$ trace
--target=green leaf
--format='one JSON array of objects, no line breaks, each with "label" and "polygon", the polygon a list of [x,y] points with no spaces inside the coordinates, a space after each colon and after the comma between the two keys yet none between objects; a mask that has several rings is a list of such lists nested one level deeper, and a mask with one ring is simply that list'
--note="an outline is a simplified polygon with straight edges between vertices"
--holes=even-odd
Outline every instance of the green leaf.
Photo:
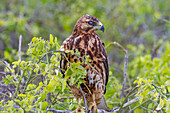
[{"label": "green leaf", "polygon": [[66,87],[66,79],[63,79],[62,84],[62,93]]},{"label": "green leaf", "polygon": [[32,95],[29,97],[30,104],[32,104],[34,100],[35,97]]},{"label": "green leaf", "polygon": [[46,110],[46,109],[48,105],[48,104],[45,100],[44,102],[40,102],[40,109],[42,110]]},{"label": "green leaf", "polygon": [[39,99],[38,100],[39,102],[45,100],[46,99],[46,95],[48,94],[45,93],[41,93]]},{"label": "green leaf", "polygon": [[160,101],[156,109],[157,110],[161,110],[163,108],[164,104],[164,100],[160,97]]},{"label": "green leaf", "polygon": [[53,36],[54,35],[50,34],[50,44],[51,44],[55,43],[53,41]]},{"label": "green leaf", "polygon": [[166,99],[166,109],[167,113],[169,113],[170,111],[170,99]]},{"label": "green leaf", "polygon": [[22,97],[26,97],[26,95],[24,94],[20,94],[17,96]]},{"label": "green leaf", "polygon": [[74,51],[72,49],[71,52],[72,56],[74,53]]},{"label": "green leaf", "polygon": [[47,91],[52,92],[54,92],[56,87],[56,83],[57,84],[55,80],[53,79],[52,78],[47,86]]},{"label": "green leaf", "polygon": [[36,88],[36,92],[40,90],[40,88],[44,85],[42,84],[44,83],[40,82],[38,87]]},{"label": "green leaf", "polygon": [[19,99],[15,99],[16,102],[20,102],[20,100]]},{"label": "green leaf", "polygon": [[71,69],[69,69],[71,68],[67,69],[65,76],[66,81],[72,74],[73,73]]},{"label": "green leaf", "polygon": [[32,42],[34,42],[38,39],[35,37],[34,37],[32,38]]}]

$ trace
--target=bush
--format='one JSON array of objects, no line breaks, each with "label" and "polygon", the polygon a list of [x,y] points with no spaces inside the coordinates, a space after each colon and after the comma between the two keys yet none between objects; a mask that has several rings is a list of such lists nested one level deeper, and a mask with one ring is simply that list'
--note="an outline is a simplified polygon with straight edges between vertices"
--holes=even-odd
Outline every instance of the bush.
[{"label": "bush", "polygon": [[[2,111],[11,112],[26,112],[30,111],[35,112],[35,111],[42,112],[46,112],[49,108],[60,109],[66,109],[73,110],[78,107],[77,100],[73,98],[68,87],[67,88],[66,80],[71,76],[70,80],[73,85],[79,80],[79,84],[83,82],[83,78],[86,73],[84,68],[80,64],[82,63],[72,63],[66,73],[65,77],[64,79],[59,70],[60,58],[60,53],[65,51],[57,51],[60,47],[57,41],[57,38],[50,35],[50,41],[47,41],[41,38],[34,37],[29,44],[29,48],[26,53],[28,56],[26,60],[20,60],[12,62],[12,65],[7,66],[7,62],[4,70],[5,74],[1,83],[8,87],[13,87],[13,93],[9,88],[9,91],[0,93],[1,102],[0,106]],[[2,100],[5,95],[6,98]]]},{"label": "bush", "polygon": [[[0,103],[1,111],[6,112],[46,112],[50,109],[65,110],[75,110],[79,106],[78,102],[72,95],[69,88],[66,83],[67,80],[70,76],[70,83],[78,86],[79,88],[80,83],[84,83],[83,79],[86,73],[80,62],[78,63],[70,63],[70,65],[66,72],[65,78],[61,75],[59,67],[60,61],[60,53],[67,53],[69,52],[78,56],[79,53],[75,53],[72,51],[59,51],[60,46],[57,41],[57,38],[50,35],[50,40],[45,40],[41,38],[35,37],[32,40],[29,44],[29,48],[26,53],[28,56],[25,61],[20,59],[11,63],[13,64],[11,65],[4,61],[3,63],[5,66],[3,79],[4,80],[0,82],[6,87],[0,93],[1,94],[0,99],[1,99]],[[158,58],[151,59],[151,55],[138,56],[130,63],[128,69],[128,78],[133,78],[134,83],[131,88],[126,91],[126,97],[120,100],[121,88],[120,81],[114,76],[112,76],[112,71],[109,72],[110,76],[108,85],[107,86],[107,92],[105,96],[110,107],[117,106],[122,106],[124,112],[130,111],[130,112],[134,111],[135,113],[144,111],[153,112],[161,111],[162,112],[169,112],[170,108],[169,94],[170,90],[170,84],[169,77],[170,73],[169,68],[170,57],[169,55],[170,51],[169,42],[166,42],[163,47],[164,53]],[[77,80],[79,82],[77,85]],[[125,101],[127,102],[125,106]],[[85,61],[88,63],[88,60]]]}]

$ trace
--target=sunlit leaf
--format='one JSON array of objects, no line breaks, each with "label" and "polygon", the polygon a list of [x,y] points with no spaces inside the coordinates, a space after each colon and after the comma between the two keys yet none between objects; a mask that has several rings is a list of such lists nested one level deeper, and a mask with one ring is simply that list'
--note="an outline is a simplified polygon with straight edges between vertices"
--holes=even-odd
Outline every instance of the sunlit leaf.
[{"label": "sunlit leaf", "polygon": [[164,104],[164,100],[160,97],[160,101],[156,109],[157,110],[161,110],[163,108]]},{"label": "sunlit leaf", "polygon": [[51,44],[55,43],[53,41],[53,36],[54,35],[50,34],[50,44]]},{"label": "sunlit leaf", "polygon": [[46,109],[48,105],[48,104],[45,100],[44,102],[40,102],[40,109],[42,110],[46,110]]}]

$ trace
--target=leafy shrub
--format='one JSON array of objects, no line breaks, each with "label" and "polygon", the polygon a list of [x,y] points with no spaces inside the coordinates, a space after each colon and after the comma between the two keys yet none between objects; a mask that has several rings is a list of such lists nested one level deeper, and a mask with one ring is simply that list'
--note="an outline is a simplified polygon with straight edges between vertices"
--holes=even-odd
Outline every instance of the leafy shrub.
[{"label": "leafy shrub", "polygon": [[[3,79],[4,80],[0,82],[6,87],[5,91],[0,92],[0,107],[2,112],[36,112],[46,112],[51,108],[59,110],[73,110],[80,106],[77,101],[72,95],[69,88],[66,83],[67,79],[70,78],[70,83],[78,86],[85,81],[83,81],[84,76],[86,73],[80,62],[76,63],[70,63],[68,68],[64,79],[62,75],[59,70],[60,58],[60,53],[70,53],[79,56],[78,52],[74,53],[73,51],[59,51],[60,46],[58,43],[57,38],[50,35],[50,40],[45,40],[41,38],[34,37],[29,44],[29,48],[26,54],[29,56],[24,60],[13,61],[11,65],[4,61],[3,63],[5,66]],[[169,112],[170,108],[169,94],[170,90],[170,84],[169,77],[170,73],[169,68],[170,57],[169,55],[170,51],[169,42],[166,42],[163,47],[163,52],[160,56],[160,58],[151,59],[151,55],[144,55],[142,56],[139,52],[137,55],[129,64],[128,71],[128,80],[132,80],[128,83],[126,85],[131,87],[125,91],[127,96],[124,98],[120,99],[121,90],[122,86],[118,78],[113,75],[112,71],[109,72],[110,78],[107,87],[107,91],[105,95],[107,104],[109,102],[109,107],[118,106],[122,106],[123,108],[123,112],[150,112],[155,112],[159,111],[164,112]],[[85,63],[88,63],[89,60],[87,56]],[[123,106],[127,100],[128,106]],[[139,47],[142,49],[144,47]],[[77,80],[79,82],[77,85]]]},{"label": "leafy shrub", "polygon": [[137,94],[134,96],[138,96],[141,97],[139,103],[136,105],[134,105],[139,107],[133,107],[135,108],[131,110],[135,110],[136,113],[143,110],[146,111],[154,112],[158,111],[165,112],[170,112],[170,68],[169,69],[170,61],[170,44],[168,41],[164,44],[163,49],[164,47],[164,52],[165,53],[161,54],[160,58],[155,58],[152,60],[150,55],[139,56],[134,59],[129,65],[129,76],[133,78],[135,77],[138,79],[134,81],[134,84],[138,84],[139,88]]},{"label": "leafy shrub", "polygon": [[[11,66],[6,66],[5,70],[6,74],[3,79],[3,84],[7,85],[8,88],[11,84],[15,89],[14,93],[9,92],[1,93],[0,99],[3,95],[4,96],[8,97],[4,100],[2,100],[0,106],[2,111],[11,112],[26,112],[30,111],[34,112],[36,111],[41,112],[45,112],[49,109],[51,108],[58,109],[72,109],[70,110],[77,108],[78,104],[76,104],[77,100],[73,98],[68,87],[66,87],[66,81],[71,75],[70,81],[72,84],[76,84],[78,80],[80,85],[83,81],[83,77],[86,73],[84,68],[80,65],[82,63],[71,63],[69,68],[66,73],[65,77],[64,79],[59,70],[60,57],[60,53],[65,51],[57,51],[60,47],[57,41],[57,38],[50,35],[50,41],[47,41],[41,38],[34,37],[29,45],[29,50],[28,48],[27,55],[29,56],[25,61],[23,60],[19,60],[14,62],[13,61]],[[55,51],[51,51],[51,50],[55,50]],[[7,68],[10,67],[12,68]]]}]

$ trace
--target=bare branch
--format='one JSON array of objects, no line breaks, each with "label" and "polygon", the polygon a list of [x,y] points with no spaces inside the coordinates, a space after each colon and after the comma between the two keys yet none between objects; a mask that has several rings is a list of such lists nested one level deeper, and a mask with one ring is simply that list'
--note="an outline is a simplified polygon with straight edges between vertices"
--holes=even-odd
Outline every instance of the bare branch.
[{"label": "bare branch", "polygon": [[106,48],[110,46],[111,45],[115,45],[121,48],[125,53],[125,58],[124,56],[125,59],[124,66],[124,70],[123,77],[124,75],[123,83],[122,87],[121,98],[125,97],[124,90],[125,90],[125,86],[127,78],[127,72],[128,58],[128,52],[123,46],[116,42],[111,42],[110,44],[106,46]]},{"label": "bare branch", "polygon": [[11,73],[13,76],[15,81],[16,80],[17,81],[15,74],[13,72],[11,67],[9,63],[4,60],[2,61],[1,59],[0,62],[2,62],[2,64],[3,64],[7,67],[5,68],[9,68],[8,69]]},{"label": "bare branch", "polygon": [[72,113],[72,111],[68,111],[60,110],[50,109],[48,110],[47,111],[47,112],[50,111],[54,113]]},{"label": "bare branch", "polygon": [[[21,63],[21,43],[22,43],[22,35],[20,35],[20,37],[19,37],[19,50],[18,51],[19,51],[19,66],[18,66],[18,73],[19,73],[19,71],[20,71],[20,74],[22,79],[25,76],[23,75],[23,71],[20,70],[20,63]],[[14,99],[19,89],[19,87],[21,83],[21,80],[20,79],[18,84],[17,86],[14,94],[12,98]],[[18,74],[19,75],[19,74]]]},{"label": "bare branch", "polygon": [[125,56],[124,69],[124,74],[123,85],[122,89],[121,98],[125,97],[124,90],[125,90],[125,86],[127,77],[127,72],[128,58],[128,51],[127,50],[123,48],[123,49],[125,52]]},{"label": "bare branch", "polygon": [[20,35],[19,40],[19,59],[21,62],[21,47],[22,39],[22,35]]},{"label": "bare branch", "polygon": [[136,86],[133,90],[132,88],[132,91],[128,93],[121,106],[120,107],[119,111],[117,112],[120,113],[121,111],[121,110],[123,107],[125,103],[130,95],[131,94],[140,86]]},{"label": "bare branch", "polygon": [[86,113],[88,112],[87,104],[86,100],[85,95],[80,85],[80,89],[83,95],[85,105],[85,109]]}]

